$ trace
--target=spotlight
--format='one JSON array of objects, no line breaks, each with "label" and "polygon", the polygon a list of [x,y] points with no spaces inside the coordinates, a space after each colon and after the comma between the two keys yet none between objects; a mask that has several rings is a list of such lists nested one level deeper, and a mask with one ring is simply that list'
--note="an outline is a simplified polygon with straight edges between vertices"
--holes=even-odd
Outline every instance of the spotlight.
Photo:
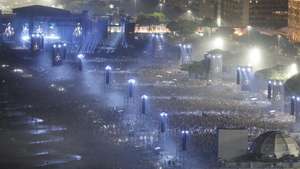
[{"label": "spotlight", "polygon": [[141,98],[147,100],[148,98],[148,96],[146,95],[142,95]]},{"label": "spotlight", "polygon": [[216,49],[223,49],[224,47],[224,40],[221,38],[220,37],[216,38],[213,42],[213,47]]},{"label": "spotlight", "polygon": [[83,54],[79,54],[76,56],[80,59],[83,59],[85,56]]},{"label": "spotlight", "polygon": [[189,134],[189,131],[185,130],[181,131],[182,134]]},{"label": "spotlight", "polygon": [[163,117],[167,117],[169,115],[167,113],[163,112],[159,114],[161,115],[159,116]]},{"label": "spotlight", "polygon": [[249,64],[256,66],[259,66],[261,63],[262,59],[261,50],[259,48],[255,47],[251,49],[250,49],[248,53],[248,60]]},{"label": "spotlight", "polygon": [[105,70],[112,70],[111,66],[107,65],[105,68]]},{"label": "spotlight", "polygon": [[137,83],[136,82],[134,79],[130,79],[129,81],[128,79],[128,83],[133,84]]},{"label": "spotlight", "polygon": [[22,41],[27,41],[31,38],[29,36],[23,35],[25,36],[21,36]]}]

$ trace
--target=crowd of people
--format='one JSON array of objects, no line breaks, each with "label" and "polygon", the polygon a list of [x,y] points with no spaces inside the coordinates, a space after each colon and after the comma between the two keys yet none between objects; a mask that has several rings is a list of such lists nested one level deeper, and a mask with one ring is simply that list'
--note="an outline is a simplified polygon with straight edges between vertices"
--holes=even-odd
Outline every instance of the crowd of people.
[{"label": "crowd of people", "polygon": [[[199,160],[204,160],[210,164],[216,164],[217,158],[217,128],[230,128],[234,129],[239,128],[247,129],[249,134],[249,143],[259,135],[270,130],[288,130],[294,118],[286,113],[279,112],[275,115],[269,111],[273,105],[265,99],[263,95],[255,95],[255,99],[251,100],[254,94],[248,93],[243,93],[232,83],[225,83],[221,85],[208,85],[206,81],[196,80],[188,80],[187,75],[179,70],[153,70],[145,69],[138,73],[137,78],[140,83],[137,87],[139,91],[143,91],[143,93],[150,93],[149,109],[152,116],[156,116],[157,120],[157,124],[159,127],[159,112],[168,112],[168,132],[173,139],[180,145],[181,130],[188,130],[190,133],[189,146],[192,146],[188,151]],[[285,120],[278,120],[278,116],[285,116]],[[171,81],[174,83],[163,83],[167,81]],[[143,86],[142,84],[148,84]]]}]

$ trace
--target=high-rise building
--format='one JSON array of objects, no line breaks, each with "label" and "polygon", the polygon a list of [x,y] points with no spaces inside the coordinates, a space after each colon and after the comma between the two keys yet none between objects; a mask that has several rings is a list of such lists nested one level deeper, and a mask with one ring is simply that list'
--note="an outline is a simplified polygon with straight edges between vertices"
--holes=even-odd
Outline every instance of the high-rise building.
[{"label": "high-rise building", "polygon": [[[194,1],[194,4],[192,3],[192,7],[191,7],[195,13],[198,13],[198,16],[210,18],[215,18],[217,16],[217,12],[218,8],[217,3],[218,0],[198,0]],[[198,3],[198,5],[193,6],[196,3]],[[198,8],[198,12],[196,9],[194,8]]]},{"label": "high-rise building", "polygon": [[288,0],[221,0],[221,12],[222,26],[245,27],[243,26],[249,25],[259,27],[270,27],[277,28],[287,26],[288,6]]},{"label": "high-rise building", "polygon": [[220,10],[221,16],[221,25],[223,26],[240,27],[244,27],[248,25],[249,23],[249,0],[222,0],[218,2],[221,3],[221,12]]},{"label": "high-rise building", "polygon": [[300,41],[300,7],[300,0],[289,0],[289,4],[288,21],[288,34],[289,38],[291,41],[299,43]]},{"label": "high-rise building", "polygon": [[271,27],[278,28],[287,26],[288,22],[288,0],[250,0],[249,3],[249,8],[250,6],[249,13],[250,11],[249,18],[249,23],[251,26],[264,27]]}]

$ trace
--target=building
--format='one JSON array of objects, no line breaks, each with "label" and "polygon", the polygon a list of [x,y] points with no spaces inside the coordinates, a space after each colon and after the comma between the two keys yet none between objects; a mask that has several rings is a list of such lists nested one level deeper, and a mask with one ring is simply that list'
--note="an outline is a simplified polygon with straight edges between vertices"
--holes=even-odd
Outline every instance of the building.
[{"label": "building", "polygon": [[249,8],[250,6],[249,13],[249,23],[251,26],[262,27],[270,27],[277,28],[286,27],[288,23],[288,0],[250,0],[249,3]]},{"label": "building", "polygon": [[222,0],[221,3],[221,21],[222,19],[221,25],[225,26],[236,27],[246,27],[249,23],[249,1],[247,0]]},{"label": "building", "polygon": [[289,39],[293,42],[299,43],[300,41],[300,6],[300,0],[289,0],[288,19],[288,33]]},{"label": "building", "polygon": [[[220,164],[219,168],[224,169],[232,169],[236,168],[247,169],[266,169],[264,168],[273,169],[279,168],[284,169],[296,169],[300,167],[299,154],[299,147],[296,141],[288,135],[282,132],[278,131],[269,131],[264,133],[255,139],[251,145],[250,150],[245,154],[239,157],[230,159],[220,159]],[[227,143],[230,144],[230,142]]]},{"label": "building", "polygon": [[278,28],[287,26],[288,10],[288,0],[223,0],[219,3],[221,3],[221,12],[222,26],[239,27],[244,27],[248,25],[259,27],[265,27]]},{"label": "building", "polygon": [[[217,0],[197,0],[192,3],[190,7],[194,12],[198,16],[200,16],[208,18],[216,18],[217,14],[218,7],[217,4]],[[195,5],[193,4],[194,2],[195,4]],[[194,9],[197,8],[199,9]]]}]

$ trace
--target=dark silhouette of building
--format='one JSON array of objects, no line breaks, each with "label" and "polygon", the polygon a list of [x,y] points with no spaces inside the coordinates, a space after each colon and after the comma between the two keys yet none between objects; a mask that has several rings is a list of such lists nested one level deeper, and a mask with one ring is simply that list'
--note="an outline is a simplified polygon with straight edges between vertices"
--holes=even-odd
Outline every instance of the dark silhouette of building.
[{"label": "dark silhouette of building", "polygon": [[259,27],[265,27],[278,28],[287,26],[288,20],[288,0],[223,0],[219,3],[221,3],[221,10],[222,26],[240,27],[244,27],[248,25]]}]

